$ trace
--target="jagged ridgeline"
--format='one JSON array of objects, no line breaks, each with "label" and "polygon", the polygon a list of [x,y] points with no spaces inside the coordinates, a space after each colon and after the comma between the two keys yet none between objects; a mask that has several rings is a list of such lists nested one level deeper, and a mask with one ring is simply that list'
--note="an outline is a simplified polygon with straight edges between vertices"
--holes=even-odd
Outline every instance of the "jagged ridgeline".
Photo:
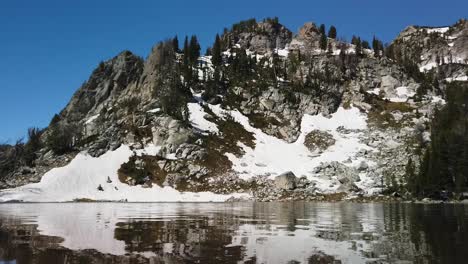
[{"label": "jagged ridgeline", "polygon": [[[100,63],[91,76],[76,92],[66,107],[52,119],[50,125],[44,129],[30,128],[27,140],[0,146],[0,187],[11,188],[36,182],[19,189],[13,189],[0,193],[0,200],[74,200],[78,199],[111,200],[128,199],[138,201],[198,199],[222,200],[234,193],[245,193],[259,200],[282,199],[340,199],[347,196],[371,196],[382,193],[398,196],[446,196],[461,197],[467,188],[467,123],[468,21],[462,20],[449,27],[408,27],[391,43],[385,44],[375,36],[370,42],[354,35],[350,42],[341,37],[338,27],[307,23],[295,34],[281,24],[278,18],[268,18],[260,22],[254,19],[238,22],[214,37],[214,43],[201,56],[201,47],[195,35],[185,37],[182,44],[177,37],[156,44],[145,60],[126,50],[110,60]],[[194,195],[187,199],[183,192],[213,192],[214,198]],[[34,188],[34,192],[24,193],[27,188]]]}]

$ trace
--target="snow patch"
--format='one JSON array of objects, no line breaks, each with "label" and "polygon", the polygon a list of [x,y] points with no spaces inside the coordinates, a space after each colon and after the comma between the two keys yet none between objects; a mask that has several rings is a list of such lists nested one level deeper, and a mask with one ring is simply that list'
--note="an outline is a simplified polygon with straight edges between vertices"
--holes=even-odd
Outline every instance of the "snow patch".
[{"label": "snow patch", "polygon": [[468,81],[468,76],[464,75],[462,76],[452,77],[444,79],[448,82],[459,81]]},{"label": "snow patch", "polygon": [[[321,115],[304,115],[301,124],[301,133],[296,142],[292,143],[288,143],[282,140],[264,133],[259,129],[252,127],[249,123],[248,118],[236,110],[227,111],[222,109],[218,106],[210,106],[214,113],[220,116],[230,115],[238,122],[243,125],[246,130],[253,133],[255,137],[256,145],[254,149],[239,143],[245,153],[241,158],[229,153],[225,154],[233,164],[233,170],[239,173],[241,178],[248,179],[257,175],[266,175],[271,178],[287,171],[291,171],[298,177],[305,176],[310,180],[315,181],[319,190],[325,192],[333,192],[335,187],[330,187],[331,180],[327,179],[318,178],[313,169],[323,162],[337,161],[342,162],[350,158],[352,159],[359,150],[371,148],[359,142],[360,131],[351,131],[346,134],[338,132],[337,129],[341,127],[347,129],[355,130],[366,129],[367,125],[366,120],[366,116],[360,113],[359,109],[354,107],[350,109],[339,108],[337,112],[333,114],[328,118]],[[312,153],[304,144],[305,136],[313,130],[318,130],[325,131],[331,134],[336,141],[334,145],[330,147],[322,153]],[[357,166],[361,160],[354,159],[351,166]]]},{"label": "snow patch", "polygon": [[[388,100],[392,102],[406,102],[409,98],[414,96],[415,94],[415,92],[410,92],[406,86],[401,86],[403,87],[399,87],[395,88],[395,91],[397,96],[395,97],[385,97],[384,99]],[[371,94],[380,95],[381,91],[381,88],[373,88],[375,89],[368,90],[367,93]]]},{"label": "snow patch", "polygon": [[188,107],[190,115],[189,119],[192,125],[193,126],[198,129],[204,132],[209,131],[207,132],[218,133],[219,131],[217,125],[205,119],[205,117],[207,114],[199,103],[188,103]]},{"label": "snow patch", "polygon": [[431,69],[436,67],[438,66],[436,62],[429,62],[425,64],[422,64],[419,68],[420,72],[423,72],[431,70]]},{"label": "snow patch", "polygon": [[99,114],[92,116],[85,122],[85,124],[89,124],[95,121],[99,116]]},{"label": "snow patch", "polygon": [[[183,193],[178,191],[171,187],[164,187],[154,186],[151,188],[144,188],[141,186],[130,186],[121,182],[118,177],[117,172],[121,165],[129,160],[130,157],[134,154],[140,155],[144,153],[151,154],[155,154],[159,150],[157,146],[151,145],[143,150],[133,151],[126,145],[122,145],[121,147],[113,151],[109,151],[99,157],[92,157],[85,153],[79,153],[67,166],[52,169],[43,176],[40,182],[30,184],[16,188],[4,190],[0,191],[0,202],[15,200],[19,200],[27,202],[66,202],[83,198],[95,200],[142,202],[221,202],[233,197],[246,197],[242,194],[224,195],[214,194],[210,192],[203,192],[197,193],[187,192]],[[100,191],[96,188],[101,185],[104,191]],[[111,181],[109,184],[108,177]]]},{"label": "snow patch", "polygon": [[437,103],[444,104],[447,102],[444,99],[438,96],[432,96],[431,99],[431,103]]},{"label": "snow patch", "polygon": [[392,102],[406,102],[409,98],[414,96],[415,94],[415,92],[410,92],[407,87],[403,86],[402,87],[398,87],[394,90],[396,90],[397,97],[387,98],[385,98],[389,100]]},{"label": "snow patch", "polygon": [[375,88],[371,90],[366,91],[368,92],[367,93],[371,94],[380,95],[380,93],[381,89],[379,88]]},{"label": "snow patch", "polygon": [[161,111],[161,108],[153,108],[155,109],[148,110],[147,113],[157,113]]},{"label": "snow patch", "polygon": [[284,57],[288,57],[289,51],[288,49],[277,49],[275,50],[278,55]]},{"label": "snow patch", "polygon": [[425,29],[427,33],[438,33],[442,34],[447,32],[449,29],[449,27],[442,27],[440,28],[431,28]]}]

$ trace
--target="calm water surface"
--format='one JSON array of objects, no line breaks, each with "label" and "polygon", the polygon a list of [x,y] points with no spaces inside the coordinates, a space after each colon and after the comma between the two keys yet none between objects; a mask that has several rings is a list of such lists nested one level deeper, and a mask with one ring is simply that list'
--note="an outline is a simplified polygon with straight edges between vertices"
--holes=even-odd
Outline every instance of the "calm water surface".
[{"label": "calm water surface", "polygon": [[468,263],[468,205],[374,204],[290,202],[286,203],[254,203],[222,204],[206,203],[134,204],[130,203],[62,204],[0,204],[0,263],[42,263],[46,264],[61,263]]}]

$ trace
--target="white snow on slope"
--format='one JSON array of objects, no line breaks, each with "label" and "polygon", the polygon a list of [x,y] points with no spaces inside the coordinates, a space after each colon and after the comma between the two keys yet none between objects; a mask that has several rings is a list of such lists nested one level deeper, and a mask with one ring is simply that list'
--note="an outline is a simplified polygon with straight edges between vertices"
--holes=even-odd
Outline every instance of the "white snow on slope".
[{"label": "white snow on slope", "polygon": [[[297,177],[305,176],[310,180],[315,181],[320,191],[334,191],[330,186],[331,181],[317,178],[314,172],[314,168],[323,162],[337,161],[341,162],[354,157],[357,152],[362,149],[371,149],[359,141],[360,132],[352,132],[348,134],[343,134],[336,131],[337,128],[341,126],[347,129],[365,129],[367,126],[365,115],[361,114],[357,108],[345,109],[340,107],[336,113],[327,118],[321,115],[304,115],[301,125],[301,133],[297,141],[293,143],[288,143],[283,140],[277,138],[266,134],[259,129],[253,127],[248,123],[248,118],[237,111],[227,111],[222,109],[218,106],[210,106],[214,113],[221,117],[229,114],[248,131],[254,133],[256,141],[256,147],[253,149],[240,143],[246,153],[240,159],[231,153],[226,154],[233,164],[233,169],[238,172],[243,179],[247,179],[257,175],[268,175],[272,177],[291,170]],[[316,129],[326,131],[332,135],[336,141],[335,144],[322,153],[318,154],[311,153],[308,148],[304,146],[304,140],[306,135],[311,131]],[[356,158],[351,165],[356,167],[361,160]]]},{"label": "white snow on slope", "polygon": [[[182,193],[170,187],[164,187],[154,186],[151,188],[144,188],[141,186],[130,186],[119,181],[117,172],[121,165],[129,160],[134,153],[128,146],[124,145],[114,151],[109,151],[101,156],[96,158],[83,153],[78,154],[68,165],[60,168],[55,168],[51,170],[44,175],[39,183],[34,183],[12,189],[0,191],[0,202],[15,200],[19,200],[33,202],[64,202],[82,198],[97,200],[119,201],[124,200],[131,202],[176,202],[180,201],[195,202],[221,202],[231,197],[231,195],[219,195],[208,192],[192,193]],[[158,146],[151,146],[146,149],[138,151],[137,154],[147,153],[152,154],[158,150]],[[103,187],[104,191],[96,190],[99,185]],[[113,183],[107,183],[108,176]],[[241,194],[234,194],[233,196],[237,197]]]},{"label": "white snow on slope", "polygon": [[99,114],[92,116],[85,122],[85,124],[89,124],[95,121],[99,116]]},{"label": "white snow on slope", "polygon": [[[385,97],[383,98],[392,102],[406,102],[409,98],[414,96],[415,94],[415,92],[410,91],[409,92],[408,87],[404,86],[400,87],[395,88],[395,90],[396,96],[390,97]],[[382,89],[377,87],[377,88],[372,89],[367,91],[367,93],[372,94],[378,95],[379,96],[382,90]]]},{"label": "white snow on slope", "polygon": [[444,79],[448,82],[459,81],[468,81],[468,76],[464,75],[462,76],[452,77]]},{"label": "white snow on slope", "polygon": [[367,93],[371,94],[380,95],[380,93],[381,89],[378,87],[367,91]]},{"label": "white snow on slope", "polygon": [[288,57],[289,51],[290,50],[286,48],[284,49],[277,49],[275,50],[278,55],[284,57]]},{"label": "white snow on slope", "polygon": [[415,96],[415,92],[410,92],[406,86],[401,86],[403,87],[398,87],[394,90],[396,90],[397,97],[387,98],[392,102],[405,102],[409,99],[408,98]]},{"label": "white snow on slope", "polygon": [[419,68],[420,72],[423,72],[431,70],[431,69],[436,67],[439,65],[434,61],[432,61],[421,65]]},{"label": "white snow on slope", "polygon": [[153,108],[155,109],[151,109],[146,112],[148,113],[157,113],[161,111],[161,108]]},{"label": "white snow on slope", "polygon": [[440,28],[431,28],[425,29],[427,33],[438,33],[442,34],[447,32],[449,29],[449,27],[442,27]]},{"label": "white snow on slope", "polygon": [[216,124],[213,123],[205,119],[204,117],[207,113],[204,111],[202,106],[198,103],[188,103],[188,107],[190,115],[189,120],[193,126],[194,127],[202,131],[206,132],[206,131],[214,133],[218,133],[219,131]]}]

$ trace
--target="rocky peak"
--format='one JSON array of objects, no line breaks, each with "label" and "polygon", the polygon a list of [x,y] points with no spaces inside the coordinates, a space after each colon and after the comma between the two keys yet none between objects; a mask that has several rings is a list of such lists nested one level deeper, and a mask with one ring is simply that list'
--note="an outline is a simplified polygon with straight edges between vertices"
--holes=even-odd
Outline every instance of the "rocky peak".
[{"label": "rocky peak", "polygon": [[105,101],[112,97],[117,96],[120,92],[128,87],[132,83],[138,80],[143,71],[143,60],[137,56],[128,51],[124,51],[115,57],[107,61],[100,63],[98,67],[94,70],[90,78],[75,93],[69,103],[61,114],[62,118],[66,119],[70,122],[74,122],[81,121],[89,113],[98,108]]},{"label": "rocky peak", "polygon": [[[404,29],[392,43],[393,51],[397,59],[410,59],[414,64],[418,64],[421,71],[428,71],[434,68],[447,64],[458,64],[467,65],[468,61],[468,52],[466,48],[468,45],[468,24],[466,20],[462,19],[452,26],[432,27],[410,26]],[[443,75],[446,73],[440,73]]]},{"label": "rocky peak", "polygon": [[278,22],[277,19],[266,19],[261,22],[257,22],[253,20],[242,21],[233,25],[231,31],[225,33],[222,38],[224,42],[228,44],[227,49],[237,44],[241,47],[262,54],[275,49],[282,49],[292,40],[292,32],[283,25]]},{"label": "rocky peak", "polygon": [[[315,23],[311,22],[307,22],[300,28],[298,32],[294,37],[289,45],[289,50],[300,50],[301,53],[312,53],[319,49],[320,49],[320,44],[321,34],[319,29]],[[328,39],[333,47],[337,48],[339,44],[338,40],[332,39]]]},{"label": "rocky peak", "polygon": [[311,22],[307,22],[300,28],[298,34],[297,33],[297,38],[303,40],[319,40],[320,36],[320,32],[318,27],[317,27],[315,23]]}]

